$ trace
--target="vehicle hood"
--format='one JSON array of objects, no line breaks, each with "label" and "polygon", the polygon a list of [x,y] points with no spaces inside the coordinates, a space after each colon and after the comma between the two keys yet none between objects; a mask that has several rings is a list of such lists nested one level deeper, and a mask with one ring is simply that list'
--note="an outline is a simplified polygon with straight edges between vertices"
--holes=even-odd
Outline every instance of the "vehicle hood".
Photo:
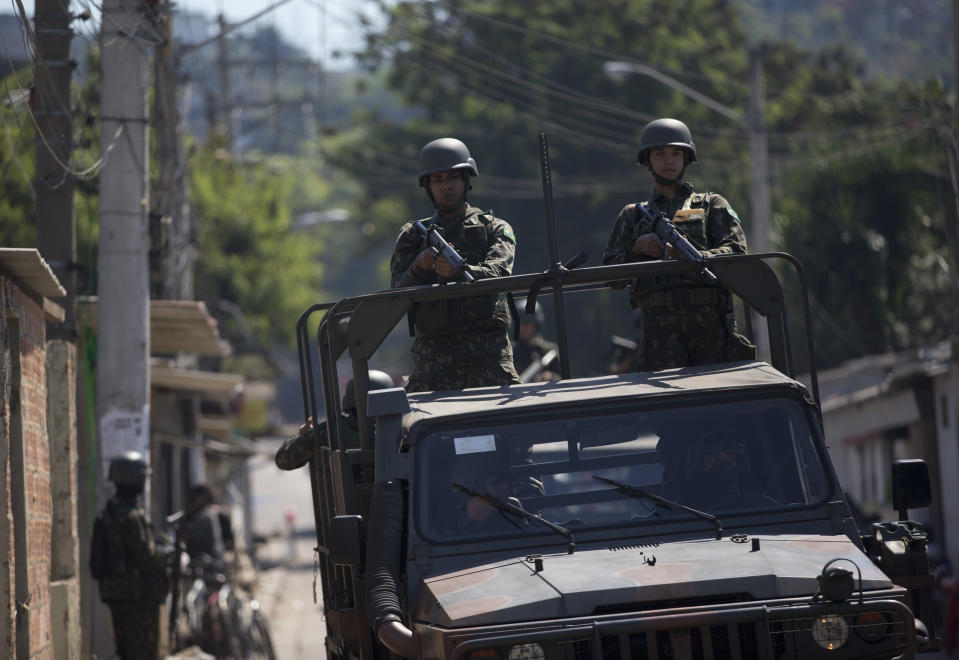
[{"label": "vehicle hood", "polygon": [[[812,596],[818,587],[817,578],[826,562],[839,557],[849,559],[861,569],[863,590],[892,587],[890,581],[846,536],[793,535],[762,535],[750,538],[697,540],[639,546],[619,545],[579,550],[572,554],[543,555],[543,571],[535,572],[533,564],[520,557],[424,578],[416,611],[418,620],[442,627],[459,627],[591,615],[601,606],[605,612],[618,607],[625,609],[667,601],[679,605],[684,601],[694,604],[698,599],[729,595],[732,602],[741,594],[752,600]],[[752,551],[752,538],[759,538],[759,550]],[[836,565],[858,572],[846,561]]]}]

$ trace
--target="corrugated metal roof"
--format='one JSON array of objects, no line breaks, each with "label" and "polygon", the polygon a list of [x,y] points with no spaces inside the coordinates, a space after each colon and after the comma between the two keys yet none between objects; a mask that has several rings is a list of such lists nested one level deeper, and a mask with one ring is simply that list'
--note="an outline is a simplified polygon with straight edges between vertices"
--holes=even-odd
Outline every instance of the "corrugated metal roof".
[{"label": "corrugated metal roof", "polygon": [[[208,313],[205,304],[201,301],[161,300],[150,300],[150,354],[170,354],[183,353],[212,356],[225,356],[231,353],[230,345],[219,336],[217,321]],[[95,330],[97,323],[97,297],[85,297],[78,300],[79,317],[86,326]]]},{"label": "corrugated metal roof", "polygon": [[24,286],[43,297],[50,298],[64,297],[67,293],[56,277],[48,264],[41,256],[38,250],[30,248],[0,248],[0,267],[10,275],[14,277]]}]

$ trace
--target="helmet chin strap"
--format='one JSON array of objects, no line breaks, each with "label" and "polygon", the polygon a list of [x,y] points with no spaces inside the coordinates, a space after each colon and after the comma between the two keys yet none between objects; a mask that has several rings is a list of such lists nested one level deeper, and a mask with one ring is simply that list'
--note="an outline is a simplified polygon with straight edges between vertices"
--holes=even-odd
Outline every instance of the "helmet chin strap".
[{"label": "helmet chin strap", "polygon": [[661,185],[675,185],[682,182],[685,170],[685,165],[676,178],[670,178],[664,177],[653,170],[653,169],[650,165],[649,169],[653,176],[655,181]]}]

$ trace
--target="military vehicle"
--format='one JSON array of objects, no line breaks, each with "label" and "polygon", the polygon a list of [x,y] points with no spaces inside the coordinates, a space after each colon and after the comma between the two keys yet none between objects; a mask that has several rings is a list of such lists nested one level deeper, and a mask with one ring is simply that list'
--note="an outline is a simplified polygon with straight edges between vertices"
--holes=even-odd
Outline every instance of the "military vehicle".
[{"label": "military vehicle", "polygon": [[[782,253],[709,258],[708,267],[768,328],[769,359],[609,376],[575,377],[570,373],[562,301],[576,301],[611,282],[701,270],[702,263],[666,261],[571,269],[558,262],[552,240],[552,267],[540,274],[392,290],[314,306],[302,315],[297,326],[305,414],[315,421],[325,412],[327,434],[314,434],[314,456],[310,464],[317,532],[317,571],[322,587],[328,657],[336,659],[395,657],[470,660],[782,659],[907,657],[937,648],[924,529],[908,518],[908,509],[930,504],[929,474],[923,461],[897,461],[891,473],[898,519],[860,533],[831,463],[824,438],[815,369],[806,387],[797,380],[778,270],[798,274],[809,364],[815,364],[801,265]],[[510,292],[527,296],[552,294],[558,318],[562,379],[554,382],[410,394],[401,388],[368,391],[366,374],[379,346],[415,305]],[[340,400],[344,371],[351,371],[359,440],[345,430]],[[308,331],[310,316],[324,313],[314,340]]]}]

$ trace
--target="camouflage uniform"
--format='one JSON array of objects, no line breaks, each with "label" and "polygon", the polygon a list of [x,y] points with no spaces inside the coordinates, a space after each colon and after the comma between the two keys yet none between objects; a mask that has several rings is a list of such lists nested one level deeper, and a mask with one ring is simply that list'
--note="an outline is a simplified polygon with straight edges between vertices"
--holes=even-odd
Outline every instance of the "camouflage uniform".
[{"label": "camouflage uniform", "polygon": [[[630,293],[631,306],[642,311],[643,332],[639,360],[640,370],[652,370],[751,359],[755,359],[755,347],[744,337],[738,333],[730,295],[723,287],[705,285],[692,275],[681,274],[633,280]],[[672,219],[678,210],[703,209],[706,219],[692,215],[685,221],[675,220],[679,230],[703,255],[746,254],[746,238],[737,215],[722,196],[711,193],[695,193],[691,184],[683,182],[677,185],[677,194],[672,200],[657,190],[643,205],[654,215],[661,213]],[[633,203],[620,212],[604,253],[604,265],[657,259],[646,255],[636,255],[629,250],[636,238],[649,231],[646,221]],[[627,282],[617,282],[612,286],[624,286]]]},{"label": "camouflage uniform", "polygon": [[[312,433],[304,433],[287,439],[275,454],[275,464],[279,469],[288,471],[297,469],[308,463],[314,452],[314,441]],[[340,441],[343,449],[359,448],[360,446],[355,417],[350,416],[344,419],[340,426],[341,436]],[[327,442],[327,427],[325,419],[318,423],[315,431],[319,436],[319,443],[324,446]]]},{"label": "camouflage uniform", "polygon": [[[519,382],[507,333],[511,319],[505,295],[496,295],[418,303],[413,311],[416,336],[412,349],[413,367],[406,389],[411,392],[503,385]],[[446,223],[438,214],[423,221],[428,227],[431,223],[471,266],[471,272],[476,279],[511,275],[515,249],[515,237],[509,223],[468,205],[464,214]],[[392,288],[447,282],[434,271],[413,275],[411,268],[416,257],[427,247],[425,238],[410,221],[400,230],[391,261]]]},{"label": "camouflage uniform", "polygon": [[[549,351],[558,349],[556,344],[547,340],[539,334],[535,334],[529,341],[518,340],[513,344],[514,360],[514,364],[518,373],[522,374],[525,369],[535,360],[541,360]],[[551,365],[544,365],[545,369]]]},{"label": "camouflage uniform", "polygon": [[109,500],[104,510],[112,570],[110,575],[99,581],[101,599],[110,607],[113,623],[118,655],[123,660],[156,660],[158,652],[159,632],[159,604],[164,602],[169,585],[166,570],[169,556],[158,548],[144,512],[135,498],[117,495]]}]

